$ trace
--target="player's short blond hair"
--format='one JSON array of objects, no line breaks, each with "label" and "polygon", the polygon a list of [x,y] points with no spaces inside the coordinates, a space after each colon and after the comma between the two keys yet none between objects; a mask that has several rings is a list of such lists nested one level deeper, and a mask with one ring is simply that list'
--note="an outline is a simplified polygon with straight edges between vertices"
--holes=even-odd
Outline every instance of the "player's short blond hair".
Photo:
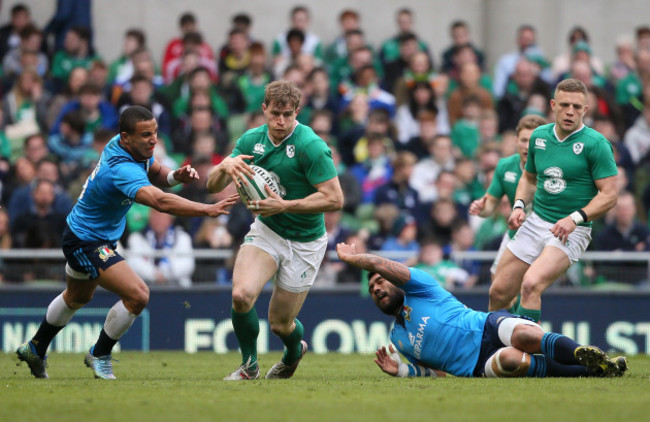
[{"label": "player's short blond hair", "polygon": [[538,115],[530,114],[521,118],[518,123],[516,127],[516,132],[518,135],[520,131],[526,129],[534,129],[540,126],[548,123],[547,119]]},{"label": "player's short blond hair", "polygon": [[577,79],[573,78],[569,78],[559,82],[555,90],[555,96],[559,92],[582,93],[586,98],[588,95],[588,90],[585,84],[581,81]]},{"label": "player's short blond hair", "polygon": [[294,82],[285,80],[278,80],[270,83],[266,85],[264,103],[268,107],[271,103],[281,107],[285,107],[290,104],[295,109],[297,109],[300,103],[302,93],[301,92]]}]

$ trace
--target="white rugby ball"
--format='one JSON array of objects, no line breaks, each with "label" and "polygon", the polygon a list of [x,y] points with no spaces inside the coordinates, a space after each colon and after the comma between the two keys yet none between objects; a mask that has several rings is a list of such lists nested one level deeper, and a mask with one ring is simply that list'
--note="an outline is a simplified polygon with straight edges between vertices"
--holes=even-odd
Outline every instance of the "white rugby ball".
[{"label": "white rugby ball", "polygon": [[247,184],[240,180],[240,187],[236,188],[243,202],[248,204],[248,201],[254,201],[266,199],[268,195],[264,186],[268,185],[272,191],[281,196],[280,188],[277,180],[277,176],[261,167],[254,165],[249,166],[255,172],[254,177],[246,176]]}]

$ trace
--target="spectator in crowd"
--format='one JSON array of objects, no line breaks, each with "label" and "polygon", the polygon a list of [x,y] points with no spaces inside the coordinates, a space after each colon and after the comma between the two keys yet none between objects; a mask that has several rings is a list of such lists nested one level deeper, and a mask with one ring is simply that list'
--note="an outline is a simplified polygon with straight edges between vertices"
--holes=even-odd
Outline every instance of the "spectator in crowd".
[{"label": "spectator in crowd", "polygon": [[315,34],[309,31],[310,15],[309,10],[303,6],[295,6],[290,13],[290,29],[285,32],[278,34],[274,40],[272,48],[273,63],[275,67],[279,61],[284,60],[284,61],[291,60],[292,55],[297,55],[295,51],[292,53],[289,42],[289,35],[293,30],[295,34],[301,33],[304,39],[300,46],[299,52],[307,54],[322,60],[322,47],[320,38]]},{"label": "spectator in crowd", "polygon": [[435,278],[441,286],[448,290],[452,290],[458,286],[464,286],[470,277],[467,271],[461,268],[453,261],[445,258],[442,246],[436,240],[424,240],[421,244],[417,259],[417,263],[412,266],[429,274]]},{"label": "spectator in crowd", "polygon": [[131,252],[126,260],[133,269],[147,284],[189,287],[193,284],[191,278],[195,268],[195,262],[191,237],[179,226],[174,226],[174,216],[151,209],[149,217],[149,223],[144,232],[136,232],[129,235],[128,240],[128,247]]},{"label": "spectator in crowd", "polygon": [[28,186],[33,180],[35,176],[35,166],[29,159],[23,156],[19,156],[14,162],[10,169],[9,173],[3,181],[2,190],[2,204],[4,205],[8,204],[16,191],[25,186]]},{"label": "spectator in crowd", "polygon": [[338,101],[331,92],[330,80],[326,70],[322,67],[316,67],[307,75],[305,91],[307,98],[305,106],[309,108],[312,112],[319,110],[327,110],[333,115],[338,115]]},{"label": "spectator in crowd", "polygon": [[61,120],[68,112],[78,110],[82,113],[86,125],[85,132],[92,134],[96,129],[101,128],[117,130],[118,115],[113,105],[102,97],[102,91],[100,86],[89,82],[83,85],[79,90],[78,95],[78,99],[74,99],[65,105],[61,110],[59,116],[51,128],[50,133],[51,135],[59,133]]},{"label": "spectator in crowd", "polygon": [[479,123],[482,111],[483,110],[481,100],[475,96],[469,96],[463,99],[462,108],[462,116],[453,126],[450,136],[456,151],[455,155],[467,158],[474,159],[480,140]]},{"label": "spectator in crowd", "polygon": [[123,48],[122,53],[119,58],[114,61],[110,64],[107,77],[108,83],[121,85],[132,79],[135,73],[134,69],[133,56],[138,51],[146,48],[146,34],[140,29],[131,28],[125,32]]},{"label": "spectator in crowd", "polygon": [[20,42],[19,46],[9,50],[2,60],[3,79],[8,79],[11,81],[25,70],[23,54],[34,54],[36,57],[36,62],[33,68],[40,77],[45,77],[49,69],[49,60],[45,54],[40,50],[43,40],[42,32],[35,25],[29,24],[20,31]]},{"label": "spectator in crowd", "polygon": [[328,62],[327,66],[331,81],[332,92],[337,93],[340,91],[344,91],[353,83],[352,81],[355,74],[362,66],[372,64],[375,68],[381,77],[383,74],[383,70],[376,59],[372,47],[365,41],[363,30],[357,29],[348,31],[345,35],[346,48],[347,52],[346,56],[340,58],[333,62]]},{"label": "spectator in crowd", "polygon": [[466,220],[458,220],[452,225],[451,232],[451,241],[443,247],[443,251],[445,258],[453,260],[464,270],[469,274],[468,278],[463,281],[462,288],[468,288],[472,287],[478,283],[480,266],[478,261],[467,259],[462,259],[454,258],[453,254],[457,252],[467,252],[476,251],[474,244],[474,231]]},{"label": "spectator in crowd", "polygon": [[179,19],[180,36],[174,38],[169,41],[165,49],[162,62],[162,72],[165,83],[169,84],[184,70],[182,64],[185,53],[190,49],[197,55],[197,61],[211,69],[211,76],[216,77],[216,62],[210,45],[204,42],[199,30],[196,18],[193,13],[183,13]]},{"label": "spectator in crowd", "polygon": [[[243,13],[237,13],[232,17],[231,22],[231,30],[234,29],[241,31],[246,35],[249,44],[253,44],[254,40],[251,35],[252,23],[253,23],[252,19],[249,14]],[[219,50],[218,60],[220,61],[226,58],[231,52],[229,43],[228,39],[222,46]]]},{"label": "spectator in crowd", "polygon": [[390,157],[394,152],[393,129],[388,112],[383,109],[376,109],[368,112],[369,105],[364,95],[359,95],[352,100],[349,107],[351,115],[355,122],[355,125],[342,134],[339,149],[343,160],[346,165],[363,162],[368,156],[368,141],[370,136],[382,137],[386,148],[386,152]]},{"label": "spectator in crowd", "polygon": [[228,35],[228,53],[224,56],[219,58],[219,66],[220,84],[225,87],[232,86],[238,78],[244,74],[250,65],[251,59],[251,54],[250,49],[251,45],[251,41],[248,34],[243,29],[233,28]]},{"label": "spectator in crowd", "polygon": [[386,143],[386,138],[380,134],[370,132],[367,137],[367,158],[363,161],[350,167],[350,172],[356,179],[358,184],[361,188],[362,197],[361,203],[373,203],[377,189],[387,183],[391,179],[393,172],[393,168],[391,163],[391,159],[388,153]]},{"label": "spectator in crowd", "polygon": [[[409,33],[415,34],[414,27],[414,18],[412,10],[406,8],[402,8],[396,11],[396,22],[398,30],[397,34],[389,39],[382,43],[380,50],[380,59],[383,65],[390,63],[398,59],[400,52],[400,44],[399,39],[402,34]],[[425,42],[418,38],[418,49],[426,53],[430,58],[429,50]],[[433,68],[433,60],[432,63]]]},{"label": "spectator in crowd", "polygon": [[393,172],[392,176],[389,182],[377,188],[374,198],[374,202],[376,206],[385,203],[391,203],[397,205],[400,211],[409,215],[418,221],[422,221],[421,214],[419,197],[417,192],[408,184],[418,157],[407,151],[398,152],[392,162]]},{"label": "spectator in crowd", "polygon": [[61,110],[64,106],[74,100],[77,100],[80,88],[88,82],[89,78],[89,71],[84,67],[79,66],[74,68],[70,71],[70,75],[68,81],[60,92],[54,94],[49,103],[46,116],[46,128],[51,128],[54,124],[57,118],[60,116]]},{"label": "spectator in crowd", "polygon": [[56,91],[60,90],[67,82],[72,69],[79,66],[88,69],[94,60],[99,59],[91,52],[90,45],[90,32],[87,27],[75,26],[69,29],[66,34],[63,50],[57,51],[52,60],[51,71],[51,75],[53,79],[53,86]]},{"label": "spectator in crowd", "polygon": [[360,21],[360,16],[357,11],[350,9],[344,9],[339,15],[339,20],[340,32],[333,41],[331,45],[328,46],[325,52],[324,57],[327,63],[333,63],[339,60],[347,58],[349,50],[348,50],[346,42],[346,35],[351,31],[361,30]]},{"label": "spectator in crowd", "polygon": [[438,131],[438,127],[437,118],[439,109],[436,105],[436,96],[432,86],[429,82],[421,81],[414,84],[408,91],[406,102],[398,107],[396,113],[395,120],[398,133],[398,140],[401,144],[405,144],[412,139],[421,135],[422,115],[434,115],[435,130]]},{"label": "spectator in crowd", "polygon": [[418,192],[418,196],[421,202],[425,204],[431,204],[438,196],[436,187],[436,183],[439,174],[443,171],[453,171],[455,164],[455,160],[453,155],[451,139],[446,135],[436,135],[432,138],[427,137],[427,142],[428,150],[426,155],[422,155],[416,154],[420,159],[413,168],[413,172],[410,179],[410,185]]},{"label": "spectator in crowd", "polygon": [[434,108],[434,111],[423,110],[418,113],[417,121],[418,123],[418,135],[409,139],[405,144],[398,144],[398,149],[412,152],[417,157],[421,159],[429,155],[431,143],[438,134],[437,129],[437,115]]},{"label": "spectator in crowd", "polygon": [[633,72],[636,67],[635,58],[635,48],[633,36],[625,34],[618,37],[615,44],[616,52],[616,59],[607,70],[607,76],[612,82],[616,86],[619,81],[627,76],[631,72]]},{"label": "spectator in crowd", "polygon": [[65,41],[68,31],[74,27],[83,27],[88,28],[90,51],[93,51],[93,41],[91,10],[91,0],[57,0],[57,3],[54,15],[50,20],[45,27],[44,32],[47,36],[54,35],[54,44],[50,51],[58,52],[65,48]]},{"label": "spectator in crowd", "polygon": [[3,116],[5,125],[4,130],[6,135],[11,142],[14,150],[27,136],[40,132],[46,128],[46,119],[48,103],[51,97],[48,92],[44,89],[43,82],[37,72],[31,69],[25,69],[18,77],[12,88],[3,98]]},{"label": "spectator in crowd", "polygon": [[19,47],[21,43],[21,39],[20,32],[31,23],[31,14],[29,8],[25,5],[20,3],[13,6],[10,12],[10,22],[0,28],[0,61],[2,61],[7,53],[11,50]]},{"label": "spectator in crowd", "polygon": [[650,49],[639,49],[634,56],[634,68],[623,78],[618,81],[616,85],[616,103],[623,108],[625,128],[630,128],[641,113],[643,106],[643,101],[647,98],[643,94],[643,86],[650,84]]},{"label": "spectator in crowd", "polygon": [[410,63],[414,56],[418,51],[418,41],[416,35],[410,32],[404,32],[398,36],[399,50],[399,56],[394,60],[384,64],[384,74],[383,87],[389,92],[395,95],[396,91],[396,86],[398,81],[410,67]]},{"label": "spectator in crowd", "polygon": [[[586,58],[594,72],[600,75],[603,75],[605,70],[601,60],[591,54],[590,40],[588,34],[585,29],[579,26],[576,26],[570,30],[568,38],[568,51],[561,54],[555,57],[552,63],[552,70],[553,76],[556,80],[562,75],[569,71],[571,62],[576,59],[576,55],[581,51],[588,54]],[[580,49],[575,49],[579,42],[581,42]]]},{"label": "spectator in crowd", "polygon": [[169,140],[172,133],[172,115],[165,97],[155,91],[152,80],[144,75],[136,74],[130,80],[131,90],[127,93],[123,93],[117,103],[118,112],[122,112],[127,106],[138,105],[150,110],[156,119],[158,124],[159,137]]},{"label": "spectator in crowd", "polygon": [[[650,251],[650,229],[638,220],[635,199],[632,193],[623,191],[619,196],[617,203],[613,211],[614,219],[597,234],[594,244],[595,249],[599,251],[627,251],[646,252]],[[606,261],[596,266],[597,272],[610,280],[624,282],[637,282],[641,280],[647,280],[647,262],[614,262]]]},{"label": "spectator in crowd", "polygon": [[[438,240],[442,244],[447,245],[451,240],[452,228],[455,222],[459,220],[459,213],[456,205],[450,196],[442,196],[434,202],[430,209],[429,217],[425,223],[418,226],[418,238],[421,239],[433,238]],[[438,177],[439,181],[437,184],[438,192],[442,193],[442,184],[440,181],[447,178],[456,179],[452,172],[442,171]]]},{"label": "spectator in crowd", "polygon": [[246,71],[236,80],[236,87],[244,102],[244,111],[250,113],[258,110],[264,98],[264,87],[274,79],[266,66],[266,52],[262,43],[255,42],[249,47],[250,57],[250,63]]},{"label": "spectator in crowd", "polygon": [[37,165],[42,159],[47,157],[49,153],[47,145],[46,136],[41,133],[36,133],[26,137],[24,141],[24,148],[23,152],[25,157],[36,167]]},{"label": "spectator in crowd", "polygon": [[[528,54],[544,57],[543,51],[537,46],[536,33],[535,28],[527,24],[523,24],[517,30],[517,37],[516,41],[517,47],[516,51],[504,55],[499,58],[495,67],[494,82],[493,87],[495,96],[498,100],[505,95],[508,84],[508,80],[515,71],[518,63]],[[519,117],[514,120],[518,121]]]},{"label": "spectator in crowd", "polygon": [[473,50],[477,60],[480,70],[484,71],[484,53],[472,43],[470,35],[470,29],[467,22],[460,20],[456,20],[451,23],[450,28],[450,35],[452,39],[452,45],[443,52],[441,71],[448,74],[458,71],[456,64],[453,59],[455,53],[460,47],[468,46]]},{"label": "spectator in crowd", "polygon": [[76,174],[76,170],[80,169],[84,158],[88,156],[93,144],[93,134],[86,132],[84,118],[80,111],[69,111],[62,119],[59,132],[48,137],[48,146],[51,152],[56,156],[60,163],[61,169],[61,176],[63,180],[71,180]]},{"label": "spectator in crowd", "polygon": [[634,164],[638,166],[649,162],[650,142],[648,141],[650,138],[650,83],[643,90],[645,102],[642,112],[635,121],[633,126],[625,133],[624,142],[630,153]]},{"label": "spectator in crowd", "polygon": [[63,232],[64,224],[66,215],[56,209],[55,202],[55,198],[57,187],[53,181],[46,179],[36,179],[31,194],[31,205],[26,210],[15,217],[12,226],[12,236],[14,247],[19,248],[55,248],[60,245],[60,239]]},{"label": "spectator in crowd", "polygon": [[380,250],[390,253],[411,253],[413,256],[402,256],[395,260],[402,263],[409,262],[415,262],[415,258],[419,251],[420,246],[417,240],[417,224],[414,218],[408,214],[401,214],[395,221],[393,226],[392,235],[385,239]]},{"label": "spectator in crowd", "polygon": [[57,213],[66,216],[72,208],[73,204],[70,197],[60,184],[60,174],[56,162],[48,158],[42,158],[36,165],[34,175],[34,179],[28,184],[17,188],[12,194],[8,204],[8,210],[10,218],[10,223],[13,230],[20,216],[28,214],[34,205],[34,197],[33,192],[35,189],[38,181],[45,180],[50,181],[53,189],[53,201],[51,205]]},{"label": "spectator in crowd", "polygon": [[396,101],[394,96],[380,87],[377,72],[374,66],[370,64],[362,66],[354,75],[354,84],[347,89],[343,94],[340,108],[345,109],[355,96],[360,94],[365,96],[371,110],[376,109],[383,109],[387,111],[392,120],[396,110]]},{"label": "spectator in crowd", "polygon": [[476,96],[480,101],[482,111],[492,109],[494,106],[491,92],[480,86],[481,70],[477,64],[469,62],[462,65],[459,74],[458,85],[449,95],[447,106],[449,118],[449,123],[453,126],[458,120],[462,118],[463,112],[463,103],[465,99],[471,96]]}]

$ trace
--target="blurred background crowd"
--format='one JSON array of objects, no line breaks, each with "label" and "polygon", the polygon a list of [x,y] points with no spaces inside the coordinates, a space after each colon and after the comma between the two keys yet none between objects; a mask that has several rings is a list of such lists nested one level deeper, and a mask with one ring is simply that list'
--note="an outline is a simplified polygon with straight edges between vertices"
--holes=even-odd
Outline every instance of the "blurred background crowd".
[{"label": "blurred background crowd", "polygon": [[[118,114],[125,106],[140,105],[152,110],[160,127],[156,158],[172,169],[189,163],[199,171],[201,182],[175,188],[175,193],[195,201],[212,202],[222,198],[205,191],[207,172],[229,154],[239,136],[246,130],[265,123],[261,108],[266,83],[280,78],[294,81],[304,92],[298,120],[310,127],[330,145],[345,195],[344,210],[324,216],[332,250],[338,241],[354,242],[362,249],[389,252],[434,274],[449,288],[467,288],[489,282],[489,261],[451,259],[455,252],[497,250],[511,209],[505,198],[496,216],[486,219],[468,216],[469,203],[484,194],[499,159],[515,154],[515,127],[522,115],[535,114],[552,119],[548,105],[556,83],[570,76],[582,80],[589,89],[589,109],[584,123],[602,133],[612,143],[619,168],[620,196],[617,206],[604,218],[594,223],[592,251],[649,251],[650,172],[650,25],[624,29],[633,35],[610,41],[617,58],[609,64],[594,55],[586,29],[574,26],[566,35],[566,50],[556,57],[548,57],[537,43],[537,27],[526,24],[512,27],[512,52],[498,57],[490,70],[467,21],[449,22],[449,45],[442,51],[433,51],[415,30],[413,12],[407,8],[396,9],[394,22],[385,22],[385,41],[373,46],[364,36],[365,19],[353,8],[339,12],[336,38],[324,40],[311,30],[310,9],[299,5],[288,11],[288,22],[279,24],[275,39],[255,39],[254,22],[248,13],[235,13],[220,45],[202,36],[200,17],[188,12],[178,16],[177,27],[169,27],[169,40],[159,61],[148,47],[146,30],[135,27],[124,32],[120,57],[100,57],[92,41],[103,35],[93,32],[89,1],[58,1],[54,15],[45,27],[36,25],[26,4],[12,5],[9,20],[0,26],[0,249],[58,249],[64,222],[105,144],[117,133]],[[197,274],[200,264],[189,252],[199,249],[236,251],[253,218],[241,203],[221,218],[175,218],[136,204],[129,214],[122,245],[132,251],[128,260],[148,283],[187,286],[197,282],[229,283],[231,258]],[[649,263],[608,264],[583,263],[570,273],[566,282],[573,285],[611,281],[635,284],[646,282]],[[17,265],[6,257],[0,267],[3,282],[64,278],[62,265]],[[326,260],[317,284],[328,286],[360,282],[361,273],[333,260]]]}]

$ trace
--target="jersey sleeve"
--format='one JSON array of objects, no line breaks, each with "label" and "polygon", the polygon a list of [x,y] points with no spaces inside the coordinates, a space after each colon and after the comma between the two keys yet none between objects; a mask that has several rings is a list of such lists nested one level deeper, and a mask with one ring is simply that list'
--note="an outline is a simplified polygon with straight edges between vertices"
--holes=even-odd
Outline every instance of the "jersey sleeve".
[{"label": "jersey sleeve", "polygon": [[428,298],[434,298],[442,294],[446,295],[450,294],[441,287],[439,282],[431,275],[421,270],[409,266],[409,269],[411,276],[410,280],[405,284],[399,287],[408,294],[414,296]]},{"label": "jersey sleeve", "polygon": [[242,136],[236,142],[235,146],[233,150],[229,156],[234,158],[235,157],[239,155],[251,155],[250,143],[246,138]]},{"label": "jersey sleeve", "polygon": [[147,176],[141,167],[134,163],[124,163],[113,168],[113,183],[116,188],[126,196],[131,199],[135,199],[136,194],[139,189],[145,186],[150,186],[151,184]]},{"label": "jersey sleeve", "polygon": [[606,138],[602,138],[594,143],[594,147],[590,149],[588,158],[589,157],[591,165],[591,170],[593,179],[596,180],[617,175],[618,173],[611,143]]},{"label": "jersey sleeve", "polygon": [[300,156],[300,164],[303,169],[310,184],[314,186],[318,184],[334,178],[337,174],[332,158],[331,151],[325,142],[320,139],[317,139],[306,144]]},{"label": "jersey sleeve", "polygon": [[535,149],[535,139],[537,139],[539,133],[537,129],[532,132],[529,140],[529,144],[528,153],[525,166],[525,170],[531,173],[537,173],[535,165],[534,155]]},{"label": "jersey sleeve", "polygon": [[504,169],[503,160],[500,160],[498,163],[494,173],[489,187],[488,188],[487,193],[494,197],[498,199],[502,198],[505,193],[503,186]]}]

